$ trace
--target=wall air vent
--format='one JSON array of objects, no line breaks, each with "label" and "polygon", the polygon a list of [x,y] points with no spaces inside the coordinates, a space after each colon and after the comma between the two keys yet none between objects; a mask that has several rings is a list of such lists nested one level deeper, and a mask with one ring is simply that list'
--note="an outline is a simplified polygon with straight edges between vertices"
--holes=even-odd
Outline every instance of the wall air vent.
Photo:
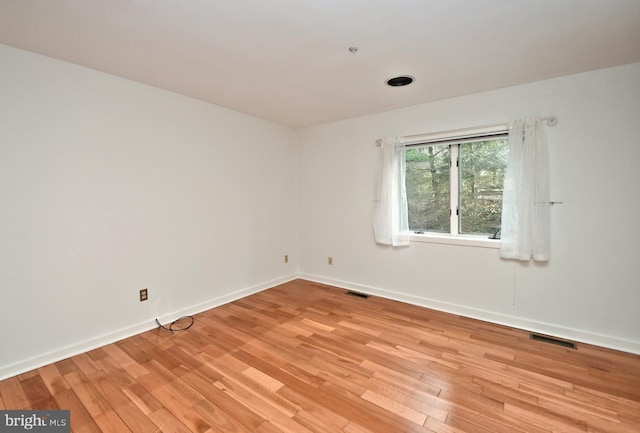
[{"label": "wall air vent", "polygon": [[577,347],[575,343],[558,339],[551,337],[538,334],[530,333],[530,339],[537,341],[543,342],[577,350]]}]

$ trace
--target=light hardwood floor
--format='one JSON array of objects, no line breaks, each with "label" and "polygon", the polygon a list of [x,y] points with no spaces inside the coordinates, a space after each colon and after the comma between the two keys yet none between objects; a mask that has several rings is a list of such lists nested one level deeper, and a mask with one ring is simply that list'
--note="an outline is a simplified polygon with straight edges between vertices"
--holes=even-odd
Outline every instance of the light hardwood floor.
[{"label": "light hardwood floor", "polygon": [[306,433],[439,432],[443,433],[560,432],[640,432],[640,356],[579,344],[577,351],[531,340],[526,332],[374,297],[364,299],[347,295],[345,290],[297,280],[196,315],[193,327],[176,335],[159,328],[0,382],[0,409],[70,409],[73,432],[207,432]]}]

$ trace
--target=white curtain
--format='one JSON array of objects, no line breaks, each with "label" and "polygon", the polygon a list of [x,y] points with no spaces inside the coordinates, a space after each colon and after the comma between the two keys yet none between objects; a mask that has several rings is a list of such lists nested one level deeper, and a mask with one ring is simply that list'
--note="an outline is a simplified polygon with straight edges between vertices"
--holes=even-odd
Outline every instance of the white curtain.
[{"label": "white curtain", "polygon": [[540,120],[535,116],[513,121],[509,134],[509,155],[504,185],[500,255],[504,258],[522,260],[549,261],[550,232],[549,174],[547,146]]},{"label": "white curtain", "polygon": [[408,231],[408,210],[405,180],[405,158],[404,151],[401,147],[404,142],[403,138],[384,138],[380,147],[380,155],[377,176],[376,200],[375,198],[373,221],[375,239],[377,243],[395,246],[409,246],[409,235],[401,231]]}]

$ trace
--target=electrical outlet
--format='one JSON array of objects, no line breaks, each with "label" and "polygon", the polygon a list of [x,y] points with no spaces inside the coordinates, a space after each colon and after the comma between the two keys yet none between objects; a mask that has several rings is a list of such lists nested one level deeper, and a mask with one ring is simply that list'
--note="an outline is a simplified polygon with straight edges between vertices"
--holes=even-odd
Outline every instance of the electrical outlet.
[{"label": "electrical outlet", "polygon": [[333,259],[332,257],[328,257],[328,264],[331,265],[333,264]]},{"label": "electrical outlet", "polygon": [[139,293],[140,301],[140,302],[148,300],[148,290],[146,287],[145,289],[141,289]]},{"label": "electrical outlet", "polygon": [[288,263],[289,259],[288,255],[284,255],[284,263]]}]

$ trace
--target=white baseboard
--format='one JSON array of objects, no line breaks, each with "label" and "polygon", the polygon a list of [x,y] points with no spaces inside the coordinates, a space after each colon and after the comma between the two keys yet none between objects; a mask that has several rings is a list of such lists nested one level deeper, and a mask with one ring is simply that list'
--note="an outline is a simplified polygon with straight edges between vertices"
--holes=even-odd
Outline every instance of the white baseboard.
[{"label": "white baseboard", "polygon": [[564,339],[603,347],[635,354],[640,354],[640,342],[618,338],[582,330],[517,317],[434,300],[428,298],[420,297],[339,280],[301,273],[297,276],[302,279],[354,291],[420,306],[440,311],[489,322]]},{"label": "white baseboard", "polygon": [[[9,365],[0,367],[0,380],[15,376],[52,363],[98,348],[158,327],[155,321],[148,320],[116,331],[83,341]],[[196,314],[231,302],[293,280],[299,278],[295,273],[265,283],[233,292],[181,310],[166,314],[157,319],[162,323],[171,322],[179,317]]]},{"label": "white baseboard", "polygon": [[[640,342],[622,339],[572,328],[555,325],[438,301],[349,282],[302,273],[288,275],[268,282],[227,294],[187,308],[164,315],[157,319],[164,324],[186,315],[193,315],[225,304],[299,278],[323,284],[403,302],[445,312],[547,335],[636,354],[640,354]],[[116,331],[71,345],[9,365],[0,367],[0,381],[32,370],[121,340],[158,327],[154,321],[146,321]]]}]

